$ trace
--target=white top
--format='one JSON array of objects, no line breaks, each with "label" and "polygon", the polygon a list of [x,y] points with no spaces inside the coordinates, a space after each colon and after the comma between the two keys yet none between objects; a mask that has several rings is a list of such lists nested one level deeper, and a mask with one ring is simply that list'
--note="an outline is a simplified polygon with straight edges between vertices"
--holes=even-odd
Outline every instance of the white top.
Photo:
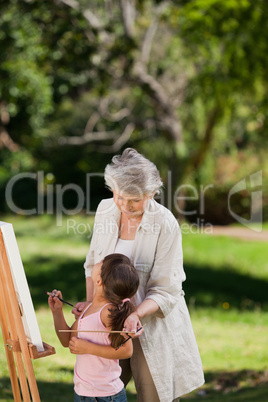
[{"label": "white top", "polygon": [[131,259],[132,255],[133,246],[134,244],[134,240],[126,240],[118,238],[117,244],[116,244],[115,248],[114,253],[119,253],[124,255]]}]

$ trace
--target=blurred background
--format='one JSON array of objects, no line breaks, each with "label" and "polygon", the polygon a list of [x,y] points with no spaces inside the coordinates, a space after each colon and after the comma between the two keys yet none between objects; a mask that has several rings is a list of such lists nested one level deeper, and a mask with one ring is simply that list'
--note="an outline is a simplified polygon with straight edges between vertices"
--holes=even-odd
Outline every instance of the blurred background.
[{"label": "blurred background", "polygon": [[[60,353],[35,363],[36,375],[43,401],[72,400],[72,379],[73,359],[59,344],[53,332],[53,324],[42,292],[57,287],[63,290],[64,298],[75,302],[85,298],[83,263],[89,245],[96,206],[102,198],[111,197],[104,186],[103,171],[113,156],[127,147],[134,147],[157,165],[164,183],[164,190],[157,200],[167,206],[180,221],[183,234],[184,257],[187,280],[185,284],[186,295],[203,361],[207,382],[201,390],[187,397],[193,400],[228,401],[268,401],[268,354],[267,350],[268,298],[267,230],[268,210],[268,97],[268,2],[264,0],[165,0],[60,0],[41,2],[37,0],[9,0],[0,3],[0,204],[1,220],[13,223],[41,329],[51,327],[49,337]],[[243,238],[216,236],[215,225],[236,227],[247,231]],[[12,400],[7,370],[3,368],[0,383],[0,400]],[[251,241],[249,233],[255,231],[263,235],[260,240]],[[129,386],[128,395],[130,401],[136,400],[134,387]],[[54,366],[53,375],[47,375]]]}]

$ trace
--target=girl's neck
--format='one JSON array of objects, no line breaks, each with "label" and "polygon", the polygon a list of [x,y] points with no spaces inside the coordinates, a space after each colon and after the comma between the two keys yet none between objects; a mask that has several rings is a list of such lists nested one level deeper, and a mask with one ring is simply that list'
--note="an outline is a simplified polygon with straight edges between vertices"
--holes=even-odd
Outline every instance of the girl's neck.
[{"label": "girl's neck", "polygon": [[93,299],[88,309],[85,311],[84,316],[85,317],[92,314],[97,313],[104,307],[102,306],[104,306],[110,302],[103,297],[93,296]]},{"label": "girl's neck", "polygon": [[99,306],[101,307],[106,304],[110,302],[104,297],[102,293],[98,292],[97,292],[93,295],[92,306],[97,306],[95,307]]}]

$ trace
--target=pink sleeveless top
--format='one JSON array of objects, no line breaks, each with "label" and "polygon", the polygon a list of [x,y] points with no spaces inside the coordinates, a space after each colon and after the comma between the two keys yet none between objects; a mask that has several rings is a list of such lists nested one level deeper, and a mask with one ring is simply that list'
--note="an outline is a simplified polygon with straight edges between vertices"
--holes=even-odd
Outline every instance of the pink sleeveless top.
[{"label": "pink sleeveless top", "polygon": [[[107,359],[88,354],[81,355],[77,354],[76,357],[76,363],[74,371],[74,388],[76,393],[81,396],[99,397],[104,396],[110,396],[114,395],[122,390],[124,386],[123,382],[120,380],[121,370],[118,360]],[[83,318],[85,311],[90,307],[88,306],[80,317],[78,323],[78,338],[85,339],[91,341],[97,344],[106,345],[110,345],[107,333],[103,333],[79,332],[79,330],[107,330],[101,320],[101,311],[107,304],[97,312],[84,317]]]}]

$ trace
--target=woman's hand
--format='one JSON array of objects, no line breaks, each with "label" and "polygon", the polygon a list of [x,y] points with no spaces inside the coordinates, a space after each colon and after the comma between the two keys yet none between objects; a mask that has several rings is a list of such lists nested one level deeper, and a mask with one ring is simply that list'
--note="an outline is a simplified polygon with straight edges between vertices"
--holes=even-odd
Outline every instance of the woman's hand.
[{"label": "woman's hand", "polygon": [[61,291],[54,289],[51,293],[51,294],[48,299],[48,303],[51,309],[52,313],[55,313],[63,310],[62,309],[63,304],[59,299],[58,297],[62,298],[62,294]]},{"label": "woman's hand", "polygon": [[[138,333],[134,334],[129,333],[129,336],[133,337],[131,338],[136,338],[140,336],[144,331],[144,329],[143,328],[137,332],[137,330],[141,328],[142,326],[138,314],[135,312],[128,316],[124,323],[124,326],[123,331],[127,333],[130,332],[136,332]],[[126,334],[120,334],[127,338]]]},{"label": "woman's hand", "polygon": [[76,320],[78,319],[82,312],[89,303],[88,301],[86,302],[78,302],[72,310],[72,314],[74,314]]},{"label": "woman's hand", "polygon": [[[139,331],[135,334],[129,334],[131,337],[136,338],[140,336],[141,336],[144,331],[144,329],[139,330],[142,326],[140,319],[144,319],[145,317],[149,317],[155,313],[159,311],[159,307],[157,303],[153,300],[149,299],[145,299],[137,308],[137,310],[133,313],[129,315],[124,324],[124,331],[128,332],[129,331]],[[123,333],[122,336],[126,337]]]},{"label": "woman's hand", "polygon": [[88,354],[89,352],[89,346],[90,342],[86,340],[81,339],[77,337],[72,337],[69,343],[69,349],[72,354]]}]

